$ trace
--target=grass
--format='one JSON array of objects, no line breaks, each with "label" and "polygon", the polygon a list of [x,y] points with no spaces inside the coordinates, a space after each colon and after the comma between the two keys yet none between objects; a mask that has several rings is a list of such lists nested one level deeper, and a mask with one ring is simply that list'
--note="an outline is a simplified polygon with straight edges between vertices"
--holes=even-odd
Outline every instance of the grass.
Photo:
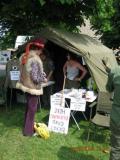
[{"label": "grass", "polygon": [[[110,132],[105,130],[104,135],[101,131],[96,137],[96,138],[91,137],[89,142],[86,141],[87,136],[88,122],[83,120],[80,120],[79,124],[81,129],[79,131],[73,121],[71,119],[70,122],[69,131],[67,135],[65,135],[58,133],[50,133],[50,137],[47,141],[39,137],[25,137],[22,135],[22,131],[24,112],[24,106],[23,104],[18,106],[13,106],[12,110],[7,112],[2,108],[0,108],[0,160],[108,160],[109,158],[109,154],[104,152],[104,148],[110,149],[109,148],[109,142],[107,134]],[[39,122],[43,122],[47,124],[49,116],[49,109],[47,110],[43,109],[41,111],[36,113],[35,121]]]}]

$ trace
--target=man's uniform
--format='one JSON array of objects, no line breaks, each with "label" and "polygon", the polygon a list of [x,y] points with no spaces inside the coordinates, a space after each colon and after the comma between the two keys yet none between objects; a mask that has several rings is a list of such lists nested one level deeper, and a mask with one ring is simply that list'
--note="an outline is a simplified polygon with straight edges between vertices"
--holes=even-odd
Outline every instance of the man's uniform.
[{"label": "man's uniform", "polygon": [[106,88],[109,92],[114,92],[113,105],[112,104],[111,117],[110,125],[111,133],[111,147],[110,160],[120,160],[120,68],[119,66],[113,69],[111,69],[110,73],[108,75],[108,79],[107,83]]}]

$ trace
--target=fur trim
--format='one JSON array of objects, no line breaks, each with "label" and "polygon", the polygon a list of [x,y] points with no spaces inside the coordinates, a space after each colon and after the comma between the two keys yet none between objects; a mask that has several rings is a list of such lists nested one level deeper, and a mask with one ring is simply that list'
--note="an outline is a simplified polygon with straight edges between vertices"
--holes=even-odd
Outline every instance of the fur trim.
[{"label": "fur trim", "polygon": [[40,90],[35,89],[31,89],[23,85],[22,83],[18,82],[16,84],[16,88],[22,90],[24,92],[26,92],[32,95],[43,95],[43,88],[39,89]]}]

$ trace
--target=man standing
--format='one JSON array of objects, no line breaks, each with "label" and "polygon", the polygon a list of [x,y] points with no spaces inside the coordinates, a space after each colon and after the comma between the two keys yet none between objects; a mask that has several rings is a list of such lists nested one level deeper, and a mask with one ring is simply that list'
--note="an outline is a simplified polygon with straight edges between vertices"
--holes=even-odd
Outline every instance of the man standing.
[{"label": "man standing", "polygon": [[76,61],[76,56],[73,54],[68,54],[67,56],[67,60],[64,65],[63,68],[64,77],[66,78],[65,88],[69,89],[73,88],[78,89],[80,87],[80,83],[85,76],[87,72],[87,71],[80,63]]},{"label": "man standing", "polygon": [[[45,49],[44,48],[42,55],[41,53],[40,57],[43,63],[43,68],[46,75],[47,81],[47,82],[52,81],[54,80],[53,76],[54,68],[55,70],[54,64],[52,60],[49,56],[48,54],[49,54],[47,50]],[[52,94],[53,90],[53,86],[49,85],[51,86],[48,86],[44,87],[43,91],[43,95],[41,97],[42,102],[43,106],[48,108],[50,105],[50,95]]]},{"label": "man standing", "polygon": [[111,113],[110,123],[111,137],[111,145],[110,160],[120,160],[120,66],[117,67],[113,69],[109,70],[108,75],[108,80],[106,85],[106,89],[110,92],[114,92],[113,103]]},{"label": "man standing", "polygon": [[120,63],[120,47],[118,47],[118,50],[115,55],[116,59],[119,65]]}]

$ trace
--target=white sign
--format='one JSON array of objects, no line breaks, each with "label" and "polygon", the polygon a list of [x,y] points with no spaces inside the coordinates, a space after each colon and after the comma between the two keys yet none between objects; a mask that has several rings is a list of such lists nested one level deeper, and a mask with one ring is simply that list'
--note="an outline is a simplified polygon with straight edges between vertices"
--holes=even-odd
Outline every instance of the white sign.
[{"label": "white sign", "polygon": [[51,106],[50,114],[49,118],[49,122],[48,126],[49,130],[54,132],[66,134],[68,133],[69,120],[70,116],[70,108],[66,108],[62,107]]},{"label": "white sign", "polygon": [[70,107],[71,110],[80,111],[85,111],[86,109],[86,99],[84,98],[71,98],[71,102]]},{"label": "white sign", "polygon": [[20,71],[10,71],[10,76],[11,80],[19,80],[20,76]]},{"label": "white sign", "polygon": [[64,107],[65,105],[65,98],[61,96],[63,95],[61,93],[57,93],[59,94],[56,94],[52,96],[51,97],[51,108],[52,106],[55,107],[53,106],[58,107],[62,107],[60,106]]}]

